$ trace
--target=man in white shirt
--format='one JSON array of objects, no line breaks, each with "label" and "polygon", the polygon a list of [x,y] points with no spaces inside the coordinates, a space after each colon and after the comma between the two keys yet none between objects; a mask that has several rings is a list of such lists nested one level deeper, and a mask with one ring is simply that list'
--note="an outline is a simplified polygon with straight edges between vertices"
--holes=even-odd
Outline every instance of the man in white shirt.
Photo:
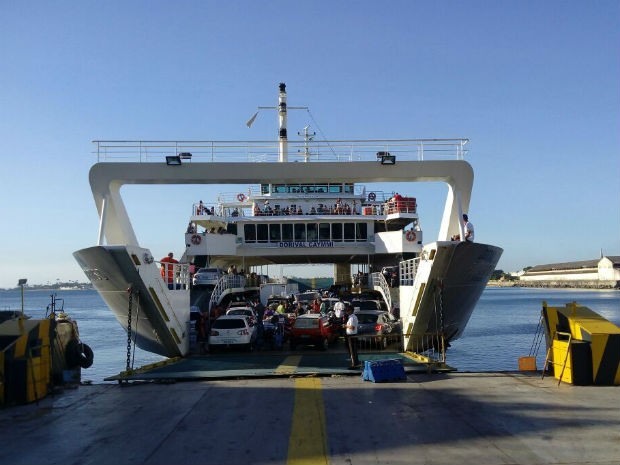
[{"label": "man in white shirt", "polygon": [[474,240],[474,227],[472,223],[468,221],[468,216],[467,214],[463,214],[464,231],[465,237],[465,241],[469,242],[473,242]]},{"label": "man in white shirt", "polygon": [[348,317],[345,325],[347,345],[351,363],[349,369],[354,369],[358,368],[360,364],[357,349],[357,340],[356,336],[358,332],[358,325],[359,325],[357,316],[354,314],[353,309],[350,305],[346,305],[345,312]]}]

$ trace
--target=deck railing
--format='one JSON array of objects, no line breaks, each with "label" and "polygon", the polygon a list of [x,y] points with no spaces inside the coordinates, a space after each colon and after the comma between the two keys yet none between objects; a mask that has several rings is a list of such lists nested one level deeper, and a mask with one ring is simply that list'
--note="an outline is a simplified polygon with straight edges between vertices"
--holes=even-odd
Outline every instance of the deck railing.
[{"label": "deck railing", "polygon": [[[278,162],[280,143],[273,141],[162,141],[94,140],[97,162],[164,162],[167,156],[183,155],[182,163],[209,162]],[[469,139],[397,139],[393,140],[346,140],[324,141],[288,141],[288,161],[306,161],[306,147],[310,152],[309,161],[377,161],[377,153],[389,154],[399,160],[428,160],[463,159],[467,152],[466,145]]]}]

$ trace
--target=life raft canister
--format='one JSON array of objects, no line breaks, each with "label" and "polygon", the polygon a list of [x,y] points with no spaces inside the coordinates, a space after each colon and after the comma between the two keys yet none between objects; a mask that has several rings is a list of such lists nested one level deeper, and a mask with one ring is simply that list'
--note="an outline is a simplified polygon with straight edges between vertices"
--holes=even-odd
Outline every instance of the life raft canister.
[{"label": "life raft canister", "polygon": [[199,245],[201,242],[201,236],[198,234],[193,234],[191,238],[191,240],[192,244],[197,245]]},{"label": "life raft canister", "polygon": [[416,236],[415,232],[410,230],[406,232],[405,237],[407,241],[412,242],[416,240]]},{"label": "life raft canister", "polygon": [[245,194],[241,193],[240,192],[237,196],[237,200],[240,202],[244,202],[246,198]]},{"label": "life raft canister", "polygon": [[368,200],[370,201],[374,201],[376,198],[376,194],[374,192],[370,192],[368,195]]}]

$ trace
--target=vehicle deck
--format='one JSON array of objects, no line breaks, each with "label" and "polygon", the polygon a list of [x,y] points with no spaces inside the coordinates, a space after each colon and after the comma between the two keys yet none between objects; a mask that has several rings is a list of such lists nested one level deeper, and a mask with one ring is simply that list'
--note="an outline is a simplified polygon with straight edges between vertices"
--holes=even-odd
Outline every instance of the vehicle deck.
[{"label": "vehicle deck", "polygon": [[173,380],[227,379],[308,376],[359,375],[366,360],[398,359],[402,362],[406,373],[437,371],[452,371],[452,368],[444,364],[428,364],[414,358],[412,354],[402,353],[388,350],[376,351],[360,351],[359,358],[362,366],[355,370],[349,369],[348,353],[341,342],[338,347],[331,348],[327,351],[319,351],[310,346],[294,351],[283,351],[275,350],[248,352],[230,351],[221,351],[206,355],[195,355],[185,358],[175,359],[139,368],[129,372],[123,372],[118,375],[106,378],[106,381]]}]

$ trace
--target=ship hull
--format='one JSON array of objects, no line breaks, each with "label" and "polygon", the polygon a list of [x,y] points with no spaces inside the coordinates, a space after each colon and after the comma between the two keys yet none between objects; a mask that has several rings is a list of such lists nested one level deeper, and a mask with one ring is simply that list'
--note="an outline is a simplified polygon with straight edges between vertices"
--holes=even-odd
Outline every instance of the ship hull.
[{"label": "ship hull", "polygon": [[400,292],[401,310],[405,331],[405,349],[418,352],[431,348],[442,349],[461,336],[490,277],[504,251],[500,248],[489,244],[447,241],[434,243],[426,246],[418,267],[413,286],[402,286]]},{"label": "ship hull", "polygon": [[158,266],[153,262],[148,249],[125,246],[95,246],[76,251],[73,255],[84,272],[125,331],[130,329],[132,341],[141,349],[168,357],[183,356],[189,352],[189,289],[168,289],[161,278]]}]

